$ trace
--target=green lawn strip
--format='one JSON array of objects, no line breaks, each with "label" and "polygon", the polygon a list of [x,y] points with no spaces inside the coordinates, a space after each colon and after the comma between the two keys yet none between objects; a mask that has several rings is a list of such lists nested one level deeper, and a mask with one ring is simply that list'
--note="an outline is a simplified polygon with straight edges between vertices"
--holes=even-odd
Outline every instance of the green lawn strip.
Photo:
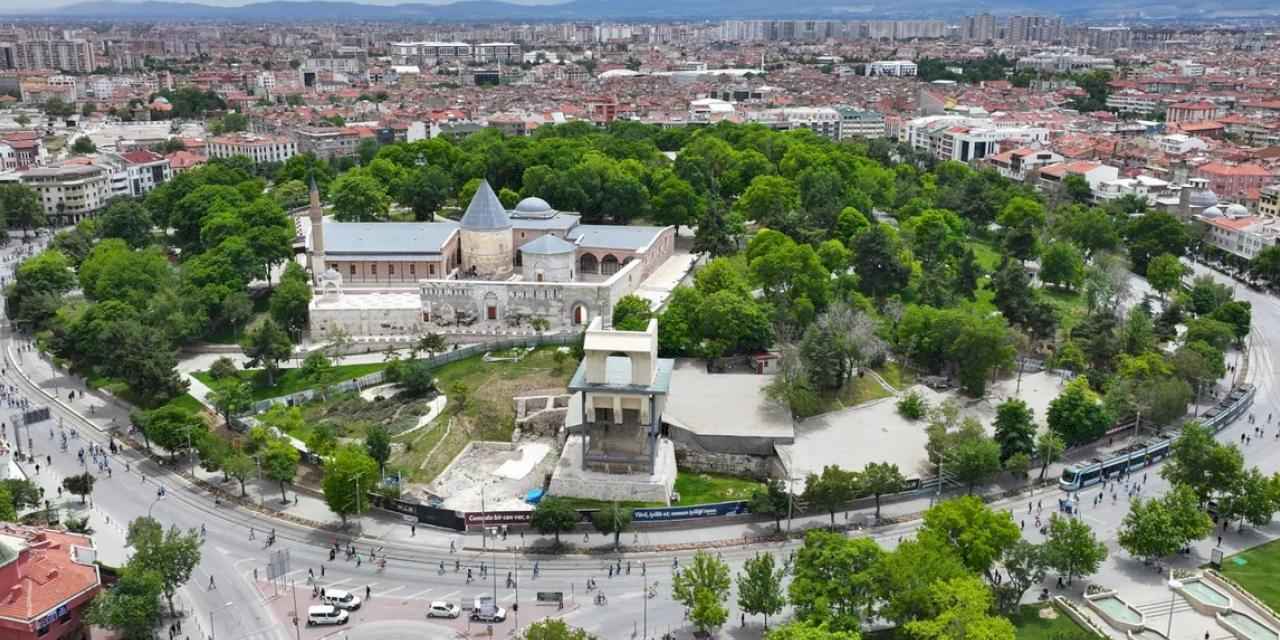
[{"label": "green lawn strip", "polygon": [[1221,572],[1235,581],[1274,610],[1280,610],[1280,545],[1280,541],[1274,541],[1225,558]]},{"label": "green lawn strip", "polygon": [[989,272],[994,272],[999,266],[1001,255],[999,251],[991,243],[984,241],[971,239],[964,243],[965,247],[973,250],[978,264],[985,270]]},{"label": "green lawn strip", "polygon": [[[337,365],[324,381],[316,381],[303,377],[300,369],[294,368],[277,370],[275,384],[271,386],[260,386],[256,384],[260,374],[266,376],[260,369],[243,370],[236,373],[240,378],[252,385],[252,396],[255,401],[288,395],[300,391],[345,381],[379,371],[386,368],[386,362]],[[193,377],[208,386],[212,386],[215,382],[207,370],[192,372]]]},{"label": "green lawn strip", "polygon": [[[1023,605],[1015,615],[1009,618],[1015,627],[1017,640],[1090,640],[1098,637],[1078,624],[1061,610],[1052,605],[1031,604]],[[1042,618],[1039,611],[1045,607],[1053,607],[1058,615],[1051,619]]]},{"label": "green lawn strip", "polygon": [[1060,329],[1064,332],[1069,332],[1087,313],[1087,302],[1084,295],[1078,291],[1072,291],[1051,287],[1044,287],[1039,289],[1046,299],[1053,303],[1059,313]]},{"label": "green lawn strip", "polygon": [[408,436],[396,436],[395,441],[407,445],[392,456],[390,465],[404,470],[406,475],[414,477],[431,450],[444,436],[450,416],[440,415],[431,424],[414,432]]},{"label": "green lawn strip", "polygon": [[185,393],[171,400],[164,406],[176,407],[180,408],[192,414],[199,414],[204,410],[204,406],[194,397],[188,393]]},{"label": "green lawn strip", "polygon": [[764,486],[763,483],[750,479],[717,474],[679,472],[675,484],[675,491],[681,496],[678,505],[693,505],[749,499],[753,491]]},{"label": "green lawn strip", "polygon": [[[557,497],[562,501],[569,504],[573,509],[586,510],[600,509],[614,503],[606,500],[599,500],[586,498],[566,497]],[[616,503],[621,507],[631,509],[662,507],[667,506],[661,503],[655,503],[635,501],[623,501]]]},{"label": "green lawn strip", "polygon": [[901,391],[909,387],[915,383],[915,377],[914,373],[904,367],[900,363],[891,361],[885,363],[883,366],[876,370],[886,382],[895,388]]}]

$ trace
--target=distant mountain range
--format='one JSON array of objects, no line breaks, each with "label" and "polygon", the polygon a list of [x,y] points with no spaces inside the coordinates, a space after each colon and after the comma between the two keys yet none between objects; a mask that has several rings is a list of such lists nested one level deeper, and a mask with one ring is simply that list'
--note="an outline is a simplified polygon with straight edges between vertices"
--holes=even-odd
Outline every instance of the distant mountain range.
[{"label": "distant mountain range", "polygon": [[968,0],[916,0],[906,3],[883,0],[861,0],[858,4],[833,0],[587,0],[572,0],[559,4],[525,5],[492,0],[465,0],[443,4],[410,3],[386,6],[343,1],[267,1],[232,7],[165,1],[121,2],[102,0],[78,3],[54,8],[28,10],[0,9],[0,15],[35,17],[151,21],[335,22],[340,21],[546,21],[631,19],[652,21],[690,19],[719,20],[731,18],[806,18],[852,20],[955,17],[983,10],[999,14],[1023,13],[1061,15],[1071,18],[1120,19],[1124,18],[1225,20],[1256,16],[1280,16],[1280,4],[1272,0],[1233,0],[1229,8],[1199,0],[1082,0],[1068,4],[1050,0],[995,0],[977,6]]}]

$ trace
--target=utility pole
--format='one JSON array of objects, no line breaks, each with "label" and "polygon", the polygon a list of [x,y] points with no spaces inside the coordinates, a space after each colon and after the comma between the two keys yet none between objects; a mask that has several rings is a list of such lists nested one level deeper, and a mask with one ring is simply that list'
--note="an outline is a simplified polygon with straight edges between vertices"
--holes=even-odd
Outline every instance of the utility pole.
[{"label": "utility pole", "polygon": [[649,598],[649,590],[647,580],[647,572],[645,572],[644,579],[643,607],[643,625],[642,640],[648,640],[647,629],[647,602]]},{"label": "utility pole", "polygon": [[290,583],[292,592],[294,611],[294,618],[295,638],[296,640],[300,640],[300,631],[301,627],[300,622],[300,614],[297,603],[296,586],[296,582],[291,579]]}]

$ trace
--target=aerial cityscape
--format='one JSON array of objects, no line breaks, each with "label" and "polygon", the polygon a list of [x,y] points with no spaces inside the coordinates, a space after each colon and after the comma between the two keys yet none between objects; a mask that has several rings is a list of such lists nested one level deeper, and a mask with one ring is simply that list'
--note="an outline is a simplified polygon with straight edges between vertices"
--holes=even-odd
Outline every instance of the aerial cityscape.
[{"label": "aerial cityscape", "polygon": [[479,638],[542,640],[1280,640],[1280,363],[1280,28],[1280,9],[1267,2],[903,4],[836,5],[824,0],[325,2],[9,1],[0,14],[0,640],[375,640]]}]

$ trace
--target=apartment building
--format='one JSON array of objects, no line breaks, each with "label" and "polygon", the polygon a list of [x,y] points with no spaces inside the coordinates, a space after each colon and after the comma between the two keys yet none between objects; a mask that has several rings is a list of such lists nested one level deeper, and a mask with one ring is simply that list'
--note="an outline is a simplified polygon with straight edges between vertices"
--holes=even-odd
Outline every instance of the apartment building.
[{"label": "apartment building", "polygon": [[899,140],[942,161],[953,160],[968,162],[979,160],[998,154],[1003,146],[1037,146],[1046,143],[1049,138],[1049,129],[1041,127],[1014,127],[996,125],[991,119],[949,115],[919,117],[904,123],[899,132]]},{"label": "apartment building", "polygon": [[1191,122],[1199,122],[1212,119],[1218,115],[1218,107],[1209,101],[1203,101],[1177,103],[1168,107],[1166,111],[1166,122],[1170,123]]},{"label": "apartment building", "polygon": [[877,111],[843,106],[835,108],[840,118],[839,129],[839,140],[846,140],[856,137],[867,138],[880,138],[885,137],[886,133],[885,119],[883,114]]},{"label": "apartment building", "polygon": [[58,40],[28,40],[0,44],[0,60],[18,70],[49,69],[80,73],[90,73],[98,69],[93,44],[84,39],[60,39]]},{"label": "apartment building", "polygon": [[966,40],[983,42],[995,39],[997,33],[995,17],[988,13],[984,13],[976,16],[966,16],[964,22],[961,32],[961,37]]},{"label": "apartment building", "polygon": [[759,123],[776,130],[810,129],[819,135],[831,140],[840,140],[841,115],[835,108],[809,107],[791,107],[793,108],[773,109],[747,113],[748,121]]},{"label": "apartment building", "polygon": [[1103,184],[1109,181],[1117,180],[1119,176],[1119,168],[1099,163],[1087,161],[1074,161],[1050,165],[1040,168],[1038,172],[1039,187],[1046,190],[1056,190],[1061,188],[1067,177],[1072,176],[1079,176],[1084,178],[1088,183],[1095,196],[1100,191]]},{"label": "apartment building", "polygon": [[170,162],[166,157],[145,149],[141,149],[119,154],[100,154],[109,163],[112,170],[112,196],[142,197],[156,187],[172,178],[173,172]]},{"label": "apartment building", "polygon": [[1238,204],[1231,204],[1226,206],[1216,205],[1208,208],[1194,218],[1205,227],[1203,241],[1218,249],[1245,260],[1251,260],[1265,248],[1275,245],[1280,242],[1280,220],[1249,215],[1246,207]]},{"label": "apartment building", "polygon": [[207,142],[207,156],[212,159],[227,158],[238,156],[247,156],[253,163],[284,162],[298,153],[297,144],[294,140],[283,136],[237,133],[212,138]]},{"label": "apartment building", "polygon": [[1273,185],[1261,189],[1257,210],[1260,215],[1275,218],[1280,217],[1280,185]]},{"label": "apartment building", "polygon": [[1125,89],[1120,91],[1113,92],[1108,95],[1106,102],[1107,107],[1124,113],[1149,114],[1156,113],[1162,103],[1162,97],[1157,94],[1148,93],[1134,89]]},{"label": "apartment building", "polygon": [[1256,164],[1229,164],[1215,161],[1202,165],[1195,170],[1194,175],[1208,180],[1209,188],[1225,200],[1248,198],[1251,192],[1257,193],[1276,180],[1275,176],[1263,166]]},{"label": "apartment building", "polygon": [[1043,52],[1020,58],[1014,64],[1017,70],[1030,70],[1055,73],[1074,72],[1093,70],[1115,70],[1115,61],[1109,58],[1062,52]]},{"label": "apartment building", "polygon": [[76,224],[82,220],[92,216],[103,207],[112,196],[111,172],[102,166],[88,165],[65,165],[61,166],[33,168],[19,175],[21,182],[32,188],[38,195],[47,217],[57,226]]},{"label": "apartment building", "polygon": [[1172,198],[1174,194],[1168,181],[1145,175],[1141,175],[1131,178],[1120,178],[1101,182],[1094,190],[1094,197],[1099,200],[1113,200],[1128,196],[1134,196],[1142,199],[1153,205],[1162,199]]},{"label": "apartment building", "polygon": [[394,63],[404,65],[413,64],[427,66],[433,66],[471,62],[496,62],[519,63],[522,59],[521,45],[509,42],[492,42],[473,45],[465,42],[450,42],[423,41],[390,43],[391,55]]},{"label": "apartment building", "polygon": [[1011,43],[1050,43],[1060,40],[1063,35],[1063,21],[1061,17],[1045,16],[1024,16],[1016,15],[1009,18],[1006,29],[1005,40]]},{"label": "apartment building", "polygon": [[1015,149],[1000,152],[987,158],[988,163],[1003,177],[1017,181],[1024,181],[1028,175],[1034,175],[1040,167],[1062,162],[1064,157],[1052,151],[1027,147],[1020,147]]},{"label": "apartment building", "polygon": [[311,154],[318,158],[327,160],[339,157],[352,157],[356,155],[360,139],[359,132],[354,129],[342,127],[299,127],[293,131],[293,136],[297,143],[297,153],[304,154]]}]

